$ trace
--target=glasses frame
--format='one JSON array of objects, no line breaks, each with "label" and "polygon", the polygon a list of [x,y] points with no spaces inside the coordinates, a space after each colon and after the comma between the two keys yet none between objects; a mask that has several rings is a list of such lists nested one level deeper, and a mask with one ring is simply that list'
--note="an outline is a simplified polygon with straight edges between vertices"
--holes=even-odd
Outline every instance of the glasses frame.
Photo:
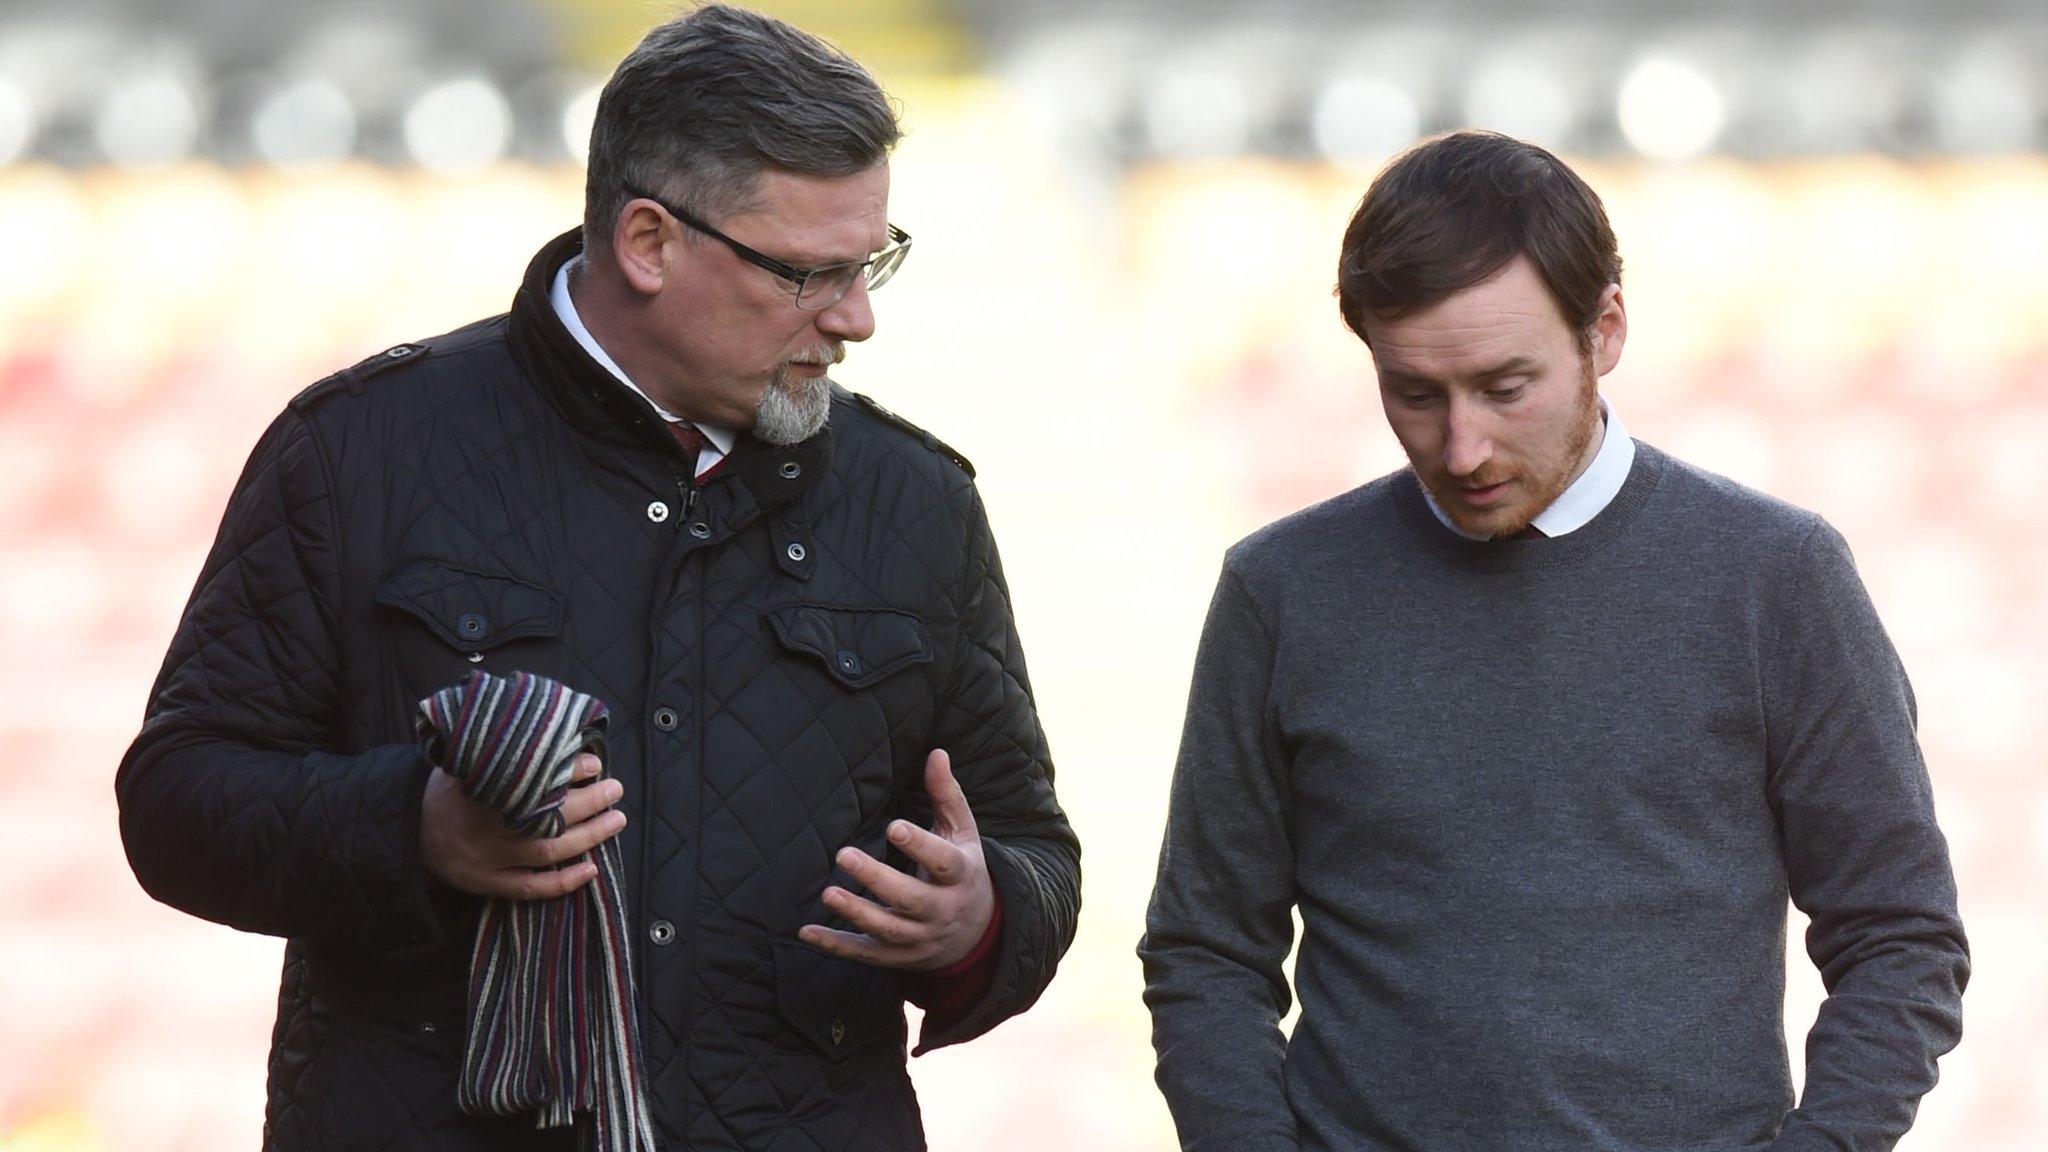
[{"label": "glasses frame", "polygon": [[[812,305],[805,298],[813,277],[825,273],[835,273],[851,268],[868,277],[867,287],[871,291],[884,285],[901,265],[911,244],[910,234],[893,224],[887,224],[889,243],[863,260],[842,262],[809,268],[801,268],[763,253],[727,235],[695,215],[639,187],[628,185],[623,189],[634,197],[652,202],[683,224],[720,241],[741,259],[796,285],[794,304],[802,311],[822,311],[839,303],[852,288],[852,279],[831,299]],[[878,278],[867,271],[883,260],[890,260]]]}]

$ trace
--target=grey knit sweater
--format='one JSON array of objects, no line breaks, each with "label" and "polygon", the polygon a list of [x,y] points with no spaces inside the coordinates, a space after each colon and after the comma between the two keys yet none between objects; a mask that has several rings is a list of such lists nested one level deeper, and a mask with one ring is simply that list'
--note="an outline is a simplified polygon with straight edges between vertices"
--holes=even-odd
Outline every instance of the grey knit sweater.
[{"label": "grey knit sweater", "polygon": [[[1468,543],[1434,522],[1411,472],[1398,473],[1271,525],[1230,550],[1201,642],[1142,955],[1162,1086],[1185,1148],[1202,1152],[1311,1149],[1350,1152],[1876,1152],[1894,1147],[1958,1035],[1968,959],[1944,840],[1935,822],[1909,686],[1838,534],[1819,518],[1640,446],[1627,485],[1592,524],[1556,540]],[[1830,993],[1808,1038],[1805,1096],[1794,1108],[1782,1018],[1788,895],[1813,921],[1805,944]],[[1304,929],[1293,983],[1302,1011],[1290,1041],[1277,1027],[1291,996],[1282,971],[1297,909]]]}]

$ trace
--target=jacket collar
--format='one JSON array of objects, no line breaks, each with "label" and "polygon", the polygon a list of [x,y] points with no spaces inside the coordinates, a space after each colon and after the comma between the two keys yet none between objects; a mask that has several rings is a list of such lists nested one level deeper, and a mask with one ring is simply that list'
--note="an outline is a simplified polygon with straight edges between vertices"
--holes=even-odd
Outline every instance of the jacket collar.
[{"label": "jacket collar", "polygon": [[[567,422],[584,434],[610,445],[658,450],[681,466],[681,453],[655,408],[594,360],[564,327],[549,298],[555,272],[582,251],[581,228],[567,231],[544,246],[530,262],[514,300],[508,322],[512,352],[526,373],[547,393]],[[721,475],[743,484],[758,509],[770,509],[799,498],[831,465],[833,431],[829,424],[820,433],[794,446],[771,445],[741,430]]]}]

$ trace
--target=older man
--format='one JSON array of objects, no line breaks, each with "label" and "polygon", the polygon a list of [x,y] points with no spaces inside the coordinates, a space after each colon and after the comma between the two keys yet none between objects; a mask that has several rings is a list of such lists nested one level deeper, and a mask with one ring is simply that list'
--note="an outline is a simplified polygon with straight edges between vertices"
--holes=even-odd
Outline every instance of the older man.
[{"label": "older man", "polygon": [[[899,130],[889,103],[862,67],[786,23],[712,4],[657,28],[620,66],[599,100],[583,224],[537,254],[507,314],[380,354],[299,394],[265,434],[237,488],[118,781],[123,833],[138,878],[158,898],[199,916],[289,940],[270,1070],[267,1148],[565,1148],[571,1130],[493,1096],[533,1098],[528,1069],[589,1038],[592,1020],[543,1019],[545,1035],[507,1035],[465,992],[510,977],[471,955],[482,905],[572,899],[603,886],[630,936],[597,942],[633,979],[618,995],[615,1074],[573,1118],[598,1147],[899,1149],[923,1146],[905,1059],[904,998],[926,1004],[923,1050],[970,1039],[1030,1005],[1048,983],[1076,925],[1079,847],[1057,802],[996,549],[966,461],[927,434],[831,384],[827,370],[876,328],[869,297],[903,263],[911,238],[888,222],[889,162]],[[415,732],[423,700],[477,672],[544,675],[608,709],[600,749],[574,758],[554,835],[519,836]],[[519,990],[583,994],[600,975],[513,939]],[[504,1083],[456,1086],[465,1061],[501,1071]]]},{"label": "older man", "polygon": [[[1936,826],[1908,683],[1838,534],[1821,519],[1631,441],[1597,384],[1618,363],[1627,333],[1614,235],[1592,190],[1548,152],[1495,134],[1462,133],[1423,143],[1374,181],[1344,239],[1338,286],[1344,319],[1372,352],[1387,418],[1413,466],[1267,527],[1230,550],[1199,651],[1143,954],[1161,1084],[1187,1149],[1239,1152],[1883,1152],[1905,1132],[1943,1054],[1957,1042],[1968,961],[1944,839]],[[1812,918],[1806,946],[1829,991],[1808,1037],[1805,1090],[1795,1108],[1782,1021],[1788,897]],[[1303,927],[1292,988],[1283,974],[1297,910]],[[1278,1027],[1293,991],[1302,1011],[1290,1038]]]}]

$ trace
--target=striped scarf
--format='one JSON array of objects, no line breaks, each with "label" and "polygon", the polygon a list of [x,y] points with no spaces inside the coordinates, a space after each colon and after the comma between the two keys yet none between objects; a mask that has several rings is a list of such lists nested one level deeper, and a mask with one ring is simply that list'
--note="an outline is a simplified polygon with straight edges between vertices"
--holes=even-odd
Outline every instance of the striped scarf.
[{"label": "striped scarf", "polygon": [[[509,1116],[536,1110],[539,1129],[573,1125],[578,1109],[594,1113],[582,1143],[596,1152],[651,1152],[656,1146],[643,1086],[642,1058],[618,847],[609,839],[596,850],[597,879],[564,897],[544,900],[487,899],[479,924],[471,965],[467,1040],[459,1091],[459,1107],[472,1114]],[[603,703],[552,680],[518,671],[501,678],[480,671],[420,702],[415,724],[432,760],[458,781],[469,797],[501,813],[508,825],[529,838],[549,838],[563,831],[561,811],[576,753],[601,750],[607,712]]]}]

